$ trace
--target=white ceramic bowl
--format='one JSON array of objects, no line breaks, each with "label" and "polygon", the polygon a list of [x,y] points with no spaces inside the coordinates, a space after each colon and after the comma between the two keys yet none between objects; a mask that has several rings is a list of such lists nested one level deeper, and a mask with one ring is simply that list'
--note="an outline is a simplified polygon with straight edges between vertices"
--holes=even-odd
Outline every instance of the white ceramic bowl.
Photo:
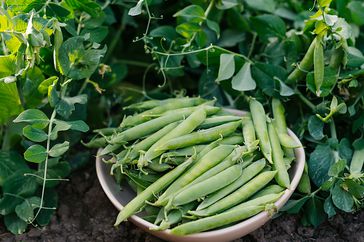
[{"label": "white ceramic bowl", "polygon": [[[170,230],[160,231],[155,231],[148,229],[156,226],[136,215],[131,216],[128,220],[145,231],[165,240],[169,241],[184,242],[215,242],[230,241],[239,238],[248,234],[262,226],[271,219],[267,212],[262,212],[246,220],[226,228],[205,232],[183,236],[177,236],[170,233]],[[126,186],[121,191],[119,186],[110,174],[110,165],[105,164],[98,156],[96,159],[96,170],[99,181],[104,191],[110,200],[118,210],[121,210],[125,204],[126,204],[134,198],[136,194],[131,188]],[[283,195],[275,204],[279,210],[284,205],[293,193],[297,186],[303,173],[305,160],[305,153],[303,148],[297,148],[295,151],[296,160],[293,162],[289,172],[291,180],[291,185],[290,189],[286,189]],[[293,137],[299,144],[301,144],[296,135],[290,130],[288,130],[289,135]],[[238,115],[243,115],[245,112],[228,109],[226,110]]]}]

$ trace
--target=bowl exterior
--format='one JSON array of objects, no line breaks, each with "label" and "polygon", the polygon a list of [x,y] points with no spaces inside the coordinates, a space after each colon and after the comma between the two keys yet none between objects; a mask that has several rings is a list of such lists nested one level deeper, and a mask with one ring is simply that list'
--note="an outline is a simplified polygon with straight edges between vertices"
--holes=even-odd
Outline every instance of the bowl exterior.
[{"label": "bowl exterior", "polygon": [[[170,230],[160,231],[155,231],[148,229],[156,226],[136,215],[131,216],[128,220],[145,231],[158,237],[168,241],[185,242],[215,242],[230,241],[246,235],[252,232],[265,224],[270,218],[268,212],[262,212],[244,221],[229,227],[221,229],[184,236],[177,236],[170,233]],[[131,189],[126,189],[120,190],[120,186],[116,183],[110,174],[110,166],[106,164],[97,155],[96,160],[96,170],[99,181],[105,193],[109,199],[118,210],[122,209],[124,204],[128,203],[135,195]],[[289,199],[298,185],[304,169],[305,159],[305,153],[300,141],[294,133],[290,130],[288,130],[289,135],[293,137],[297,143],[301,144],[301,147],[295,149],[296,160],[295,161],[290,169],[291,185],[289,189],[286,189],[283,195],[275,204],[279,210]],[[244,112],[231,109],[225,109],[230,112],[239,115],[244,115]]]}]

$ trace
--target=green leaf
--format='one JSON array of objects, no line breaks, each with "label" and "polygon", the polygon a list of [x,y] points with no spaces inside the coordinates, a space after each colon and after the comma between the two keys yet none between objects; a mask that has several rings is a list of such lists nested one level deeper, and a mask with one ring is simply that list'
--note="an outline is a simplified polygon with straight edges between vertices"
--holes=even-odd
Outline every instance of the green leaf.
[{"label": "green leaf", "polygon": [[207,19],[206,22],[207,26],[216,33],[217,38],[220,38],[220,28],[218,23],[214,21]]},{"label": "green leaf", "polygon": [[198,5],[192,5],[188,6],[174,14],[173,17],[180,17],[184,18],[188,21],[195,20],[193,19],[198,19],[203,20],[205,17],[204,9],[200,8],[202,7]]},{"label": "green leaf", "polygon": [[69,143],[70,142],[67,141],[63,142],[64,143],[54,145],[49,151],[49,155],[53,157],[58,157],[64,154],[69,148]]},{"label": "green leaf", "polygon": [[63,19],[70,15],[70,11],[63,7],[59,4],[54,3],[50,2],[47,7],[47,15],[50,16],[56,16],[61,19]]},{"label": "green leaf", "polygon": [[35,193],[38,187],[38,185],[34,176],[28,175],[27,174],[31,173],[31,170],[27,169],[19,170],[6,179],[3,186],[3,190],[4,194],[13,194],[18,196],[25,197],[30,196]]},{"label": "green leaf", "polygon": [[331,166],[328,172],[328,175],[331,176],[338,177],[341,172],[343,172],[346,166],[346,161],[342,159],[339,160],[333,164]]},{"label": "green leaf", "polygon": [[346,160],[347,163],[351,160],[353,153],[350,142],[347,138],[344,138],[340,140],[339,147],[338,146],[339,157],[345,160]]},{"label": "green leaf", "polygon": [[128,14],[128,15],[132,16],[136,16],[141,14],[142,10],[142,5],[144,2],[144,0],[139,0],[135,6],[129,9]]},{"label": "green leaf", "polygon": [[297,200],[289,200],[280,211],[284,211],[291,214],[295,214],[299,213],[299,212],[310,197],[311,196],[305,196]]},{"label": "green leaf", "polygon": [[351,15],[351,17],[354,23],[360,26],[360,25],[364,25],[364,3],[361,1],[350,1],[347,7],[350,11]]},{"label": "green leaf", "polygon": [[[2,82],[0,82],[0,125],[2,125],[8,122],[10,118],[18,114],[23,110],[18,93],[18,91],[17,87],[15,83],[11,83],[7,84]],[[0,69],[1,71],[1,67],[0,65]]]},{"label": "green leaf", "polygon": [[325,214],[322,202],[317,198],[314,196],[308,200],[308,201],[305,207],[306,211],[306,217],[311,224],[315,227],[316,227],[322,223],[325,219]]},{"label": "green leaf", "polygon": [[245,91],[254,90],[256,87],[256,83],[254,79],[252,78],[251,73],[251,64],[250,62],[246,62],[239,71],[232,79],[232,87],[234,90],[241,91]]},{"label": "green leaf", "polygon": [[311,115],[308,121],[308,130],[311,136],[316,140],[320,140],[324,138],[325,137],[323,133],[324,124],[319,118],[314,115]]},{"label": "green leaf", "polygon": [[103,57],[106,52],[106,46],[102,49],[96,49],[92,47],[85,48],[84,43],[84,38],[80,37],[72,37],[63,42],[59,50],[59,63],[65,75],[70,78],[74,80],[78,80],[91,77],[90,76],[94,73],[98,66],[102,57]]},{"label": "green leaf", "polygon": [[51,140],[56,140],[58,137],[58,132],[63,131],[69,130],[71,128],[71,124],[68,123],[68,122],[60,120],[55,120],[55,127],[52,129],[51,134],[50,136]]},{"label": "green leaf", "polygon": [[316,186],[321,186],[325,181],[329,179],[328,172],[331,166],[334,162],[334,156],[333,152],[328,144],[319,144],[321,145],[316,146],[315,150],[312,152],[308,161],[309,173],[311,179]]},{"label": "green leaf", "polygon": [[44,162],[47,156],[47,150],[42,146],[37,144],[31,146],[25,151],[24,156],[25,159],[30,162],[39,163]]},{"label": "green leaf", "polygon": [[47,140],[48,136],[45,132],[41,129],[36,128],[31,125],[28,125],[23,128],[23,135],[30,140],[34,142],[42,142],[46,140]]},{"label": "green leaf", "polygon": [[346,180],[342,183],[342,187],[346,190],[352,195],[356,198],[359,199],[360,199],[364,198],[364,186],[363,184],[359,184],[357,183],[361,181],[348,180]]},{"label": "green leaf", "polygon": [[28,123],[33,125],[33,127],[40,128],[44,128],[48,126],[49,120],[47,116],[41,110],[35,109],[27,109],[18,116],[13,122],[18,123],[23,122]]},{"label": "green leaf", "polygon": [[329,216],[327,217],[330,218],[336,215],[336,213],[334,205],[332,201],[331,196],[330,196],[326,198],[324,204],[324,209],[325,213]]},{"label": "green leaf", "polygon": [[1,78],[12,76],[16,73],[16,62],[15,64],[16,59],[14,55],[1,55],[0,58],[0,81],[1,83]]},{"label": "green leaf", "polygon": [[15,211],[16,214],[19,218],[28,223],[32,221],[34,218],[34,209],[39,208],[41,201],[39,197],[32,197],[25,199],[24,202],[16,206]]},{"label": "green leaf", "polygon": [[[322,84],[320,88],[320,97],[325,97],[329,95],[331,95],[332,91],[336,84],[338,79],[337,70],[334,69],[328,66],[324,68],[324,81]],[[308,74],[306,78],[307,86],[311,92],[316,94],[316,87],[314,81],[314,77],[313,72],[308,73]]]},{"label": "green leaf", "polygon": [[65,0],[68,6],[75,10],[80,10],[85,12],[95,18],[100,16],[104,13],[103,12],[100,5],[95,1],[93,0]]},{"label": "green leaf", "polygon": [[87,102],[87,96],[86,94],[82,94],[82,95],[71,97],[65,97],[58,102],[56,106],[56,110],[58,114],[65,118],[69,118],[69,117],[75,109],[75,104],[86,104]]},{"label": "green leaf", "polygon": [[231,78],[234,73],[235,69],[234,55],[232,54],[221,54],[220,57],[220,63],[219,67],[218,76],[215,82],[218,82]]},{"label": "green leaf", "polygon": [[8,230],[12,233],[16,235],[19,235],[25,232],[28,225],[28,224],[21,219],[14,213],[7,215],[5,215],[4,220],[5,225]]},{"label": "green leaf", "polygon": [[[58,163],[51,165],[53,166],[48,166],[47,175],[47,179],[51,179],[46,182],[46,188],[51,188],[57,186],[60,182],[61,181],[56,179],[62,179],[66,177],[70,174],[71,170],[70,164],[67,162],[58,162]],[[37,174],[42,177],[44,176],[44,166],[38,169]],[[42,186],[43,181],[42,179],[37,179],[38,184]]]},{"label": "green leaf", "polygon": [[53,76],[51,77],[50,77],[41,82],[38,87],[38,91],[43,94],[44,94],[48,93],[48,89],[52,84],[57,82],[59,78],[57,76]]},{"label": "green leaf", "polygon": [[247,0],[245,1],[250,8],[260,11],[264,11],[267,12],[272,13],[275,11],[276,7],[276,1],[272,0]]},{"label": "green leaf", "polygon": [[28,169],[28,167],[25,162],[24,160],[17,152],[13,151],[0,151],[0,187],[3,186],[5,180],[18,170],[21,170]]},{"label": "green leaf", "polygon": [[295,94],[294,90],[285,84],[282,80],[278,78],[273,78],[279,82],[280,89],[279,91],[280,95],[284,97],[287,96],[291,96]]},{"label": "green leaf", "polygon": [[364,63],[364,57],[362,53],[359,49],[349,46],[351,47],[347,47],[347,66],[352,67],[359,67],[363,65]]},{"label": "green leaf", "polygon": [[332,190],[331,191],[332,196],[332,200],[335,206],[340,209],[346,212],[350,212],[353,210],[354,202],[354,201],[351,194],[344,190],[341,186],[341,182],[339,180],[334,186]]},{"label": "green leaf", "polygon": [[271,37],[277,37],[282,40],[285,36],[286,32],[286,26],[284,21],[279,17],[275,15],[263,14],[252,18],[252,23],[258,35],[258,36],[262,38],[262,40],[266,42]]},{"label": "green leaf", "polygon": [[184,22],[176,27],[176,32],[187,39],[191,39],[193,35],[201,30],[201,27],[197,24],[193,22]]}]

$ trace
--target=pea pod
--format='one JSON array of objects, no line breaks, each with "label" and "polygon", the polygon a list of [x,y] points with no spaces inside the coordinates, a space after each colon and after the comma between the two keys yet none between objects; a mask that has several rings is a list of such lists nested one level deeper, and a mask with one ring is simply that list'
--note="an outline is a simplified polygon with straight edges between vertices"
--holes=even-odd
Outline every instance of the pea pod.
[{"label": "pea pod", "polygon": [[233,133],[238,127],[242,123],[239,121],[235,121],[237,122],[232,122],[224,124],[208,129],[195,132],[181,136],[175,138],[170,140],[162,145],[155,149],[161,151],[167,150],[176,149],[190,146],[203,143],[210,142],[229,135]]},{"label": "pea pod", "polygon": [[176,196],[173,198],[172,203],[175,207],[176,206],[182,205],[193,201],[203,197],[217,190],[230,184],[234,181],[240,176],[242,172],[242,168],[241,163],[230,167],[223,171],[211,177],[192,185],[185,188],[178,192]]},{"label": "pea pod", "polygon": [[177,235],[183,235],[201,232],[209,230],[239,221],[243,220],[252,216],[264,210],[266,206],[260,205],[262,206],[251,206],[242,208],[235,211],[223,212],[223,213],[189,222],[182,224],[172,229],[170,233]]},{"label": "pea pod", "polygon": [[316,37],[311,43],[306,53],[301,61],[297,66],[289,75],[287,78],[286,83],[289,84],[293,84],[299,80],[302,80],[306,73],[310,71],[312,69],[313,63],[314,50],[316,45]]},{"label": "pea pod", "polygon": [[[138,125],[124,131],[115,135],[111,136],[110,141],[112,144],[125,142],[134,140],[138,139],[155,132],[160,129],[171,123],[184,119],[193,113],[197,109],[192,108],[188,108],[190,109],[176,110],[170,114],[159,117]],[[219,108],[202,105],[197,107],[202,108],[205,110],[210,110],[210,112],[218,112]]]},{"label": "pea pod", "polygon": [[166,163],[159,163],[159,159],[157,159],[159,158],[155,159],[147,165],[150,169],[156,172],[164,172],[173,168],[172,166]]},{"label": "pea pod", "polygon": [[256,140],[255,130],[254,125],[252,121],[251,116],[250,114],[246,115],[247,116],[242,117],[242,130],[244,139],[244,143],[248,148],[249,150],[254,148]]},{"label": "pea pod", "polygon": [[354,151],[350,165],[350,174],[355,177],[359,177],[362,172],[364,161],[364,139],[358,139],[360,140],[356,140],[353,144],[355,151]]},{"label": "pea pod", "polygon": [[168,201],[170,196],[174,194],[174,192],[179,190],[186,186],[203,173],[223,160],[234,150],[234,146],[230,145],[220,145],[210,151],[201,158],[197,160],[193,166],[189,169],[180,177],[170,185],[167,189],[159,198],[154,205],[157,206],[165,205]]},{"label": "pea pod", "polygon": [[276,174],[276,171],[267,171],[262,173],[261,173],[255,177],[247,183],[229,195],[218,201],[214,203],[210,206],[204,209],[195,211],[189,211],[190,214],[203,217],[212,215],[216,214],[221,211],[227,209],[248,199],[252,195],[262,188],[271,181]]},{"label": "pea pod", "polygon": [[183,102],[188,101],[192,99],[196,102],[201,102],[201,103],[205,101],[204,99],[198,97],[194,98],[184,97],[182,98],[172,98],[161,100],[150,100],[132,104],[128,106],[124,107],[124,109],[137,110],[145,110],[150,109],[167,104],[177,104],[177,105],[181,102]]},{"label": "pea pod", "polygon": [[279,192],[277,193],[272,193],[253,198],[246,202],[240,204],[226,211],[226,212],[230,212],[239,211],[239,209],[242,209],[246,207],[255,206],[259,206],[269,204],[271,204],[277,201],[284,193],[285,192]]},{"label": "pea pod", "polygon": [[275,129],[272,123],[270,121],[268,124],[268,129],[271,146],[272,146],[273,164],[274,167],[277,172],[275,179],[280,186],[287,188],[289,188],[290,185],[290,181],[289,177],[283,157],[283,151],[279,142],[279,139]]},{"label": "pea pod", "polygon": [[251,98],[249,104],[252,118],[257,136],[259,140],[259,144],[262,152],[266,159],[271,163],[272,163],[272,156],[271,145],[269,139],[267,126],[266,121],[266,117],[265,112],[263,106],[260,102],[253,98]]},{"label": "pea pod", "polygon": [[[279,99],[273,98],[272,101],[272,109],[273,113],[274,121],[273,123],[275,127],[278,134],[279,140],[282,145],[283,146],[287,148],[296,148],[300,147],[300,143],[299,145],[292,137],[288,135],[287,131],[287,126],[285,116],[285,110],[283,105]],[[291,151],[286,151],[289,152]]]},{"label": "pea pod", "polygon": [[202,210],[206,208],[225,197],[233,192],[237,189],[241,187],[247,182],[259,173],[265,167],[266,163],[265,159],[264,158],[258,161],[257,161],[250,165],[242,171],[242,175],[235,181],[229,185],[216,192],[205,198],[197,208],[197,210]]},{"label": "pea pod", "polygon": [[207,118],[198,128],[199,129],[205,129],[221,125],[222,124],[223,124],[240,120],[240,118],[239,116],[229,115],[224,115],[222,116],[215,116]]},{"label": "pea pod", "polygon": [[144,191],[139,194],[124,207],[119,213],[116,220],[115,227],[139,210],[139,209],[145,205],[145,201],[149,199],[162,190],[170,184],[186,170],[192,162],[194,160],[190,159],[185,162],[169,172],[160,178],[152,184],[145,189]]},{"label": "pea pod", "polygon": [[155,115],[159,115],[165,112],[170,110],[174,110],[180,108],[190,107],[198,105],[203,103],[205,100],[201,98],[182,98],[178,99],[174,99],[174,101],[169,102],[162,104],[164,105],[159,105],[151,109],[138,114],[132,116],[128,116],[124,119],[120,125],[121,128],[129,127],[133,127],[134,126],[152,119],[156,117]]},{"label": "pea pod", "polygon": [[141,156],[140,157],[138,164],[138,166],[146,164],[163,153],[163,151],[159,150],[157,150],[157,148],[163,145],[168,141],[176,137],[177,137],[190,133],[199,125],[206,119],[206,113],[203,108],[204,107],[201,107],[193,112],[187,119],[183,121],[175,128],[170,132],[161,138],[149,148],[145,155]]},{"label": "pea pod", "polygon": [[278,194],[285,190],[284,188],[276,184],[272,184],[265,187],[261,190],[259,191],[250,198],[250,200],[253,200],[257,198],[262,197],[266,195],[273,194]]},{"label": "pea pod", "polygon": [[314,80],[316,88],[316,95],[319,96],[321,95],[321,91],[320,89],[324,81],[324,64],[325,66],[324,59],[324,51],[323,46],[320,40],[322,39],[317,39],[314,50]]}]

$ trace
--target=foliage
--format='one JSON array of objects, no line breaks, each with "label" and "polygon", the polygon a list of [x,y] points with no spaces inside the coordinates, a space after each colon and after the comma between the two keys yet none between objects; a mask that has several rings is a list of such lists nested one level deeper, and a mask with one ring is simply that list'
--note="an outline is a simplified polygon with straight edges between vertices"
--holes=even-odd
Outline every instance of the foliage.
[{"label": "foliage", "polygon": [[47,225],[57,203],[56,185],[72,171],[80,167],[89,159],[87,151],[81,149],[78,141],[88,139],[79,132],[87,132],[89,127],[118,126],[122,118],[121,107],[146,98],[161,98],[191,94],[209,98],[216,97],[219,104],[247,110],[247,96],[254,96],[267,105],[272,97],[280,98],[285,104],[288,123],[303,142],[306,149],[308,165],[307,170],[314,190],[304,189],[308,194],[297,193],[285,208],[287,212],[302,213],[302,222],[316,226],[339,210],[350,212],[363,208],[363,143],[364,113],[363,85],[364,43],[362,34],[364,5],[360,1],[352,0],[287,1],[275,0],[221,0],[209,1],[203,0],[179,1],[143,0],[135,1],[113,0],[100,1],[88,0],[69,0],[57,1],[27,0],[23,1],[5,0],[0,7],[0,139],[1,143],[0,184],[1,189],[0,212],[8,229],[15,234],[25,232],[28,223]]}]

